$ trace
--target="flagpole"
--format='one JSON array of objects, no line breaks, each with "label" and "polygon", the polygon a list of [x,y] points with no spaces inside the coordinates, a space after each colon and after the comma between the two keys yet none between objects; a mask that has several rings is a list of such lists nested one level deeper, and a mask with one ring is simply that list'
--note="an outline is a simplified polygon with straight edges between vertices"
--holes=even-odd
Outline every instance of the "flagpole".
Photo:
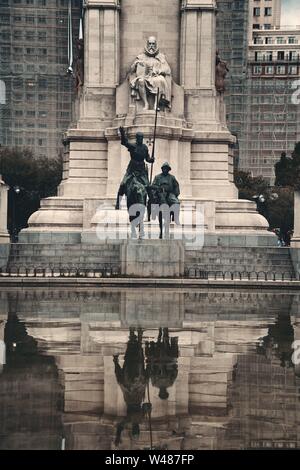
[{"label": "flagpole", "polygon": [[[157,130],[157,126],[159,107],[159,94],[160,90],[158,88],[156,100],[155,120],[154,129],[153,142],[151,159],[152,159],[150,175],[150,182],[149,186],[153,185],[152,184],[153,175],[153,171],[155,155],[156,137]],[[150,222],[151,218],[151,205],[152,201],[150,195],[147,207],[148,217],[148,222]]]},{"label": "flagpole", "polygon": [[68,7],[68,58],[69,62],[68,71],[69,74],[73,74],[73,38],[72,19],[72,7],[71,0],[69,0]]}]

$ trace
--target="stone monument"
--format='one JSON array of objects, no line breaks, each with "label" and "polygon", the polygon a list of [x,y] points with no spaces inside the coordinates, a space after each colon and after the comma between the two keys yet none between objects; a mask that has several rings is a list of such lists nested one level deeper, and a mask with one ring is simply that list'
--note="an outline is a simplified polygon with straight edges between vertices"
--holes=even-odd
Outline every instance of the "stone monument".
[{"label": "stone monument", "polygon": [[[76,118],[64,137],[65,152],[63,180],[58,189],[58,196],[42,201],[41,209],[29,219],[29,229],[22,232],[20,241],[51,241],[60,239],[69,242],[97,242],[97,232],[106,229],[115,218],[115,197],[129,161],[127,150],[120,147],[119,127],[124,127],[129,138],[133,141],[137,131],[142,132],[149,142],[153,136],[155,99],[155,92],[159,87],[164,104],[158,119],[154,174],[159,173],[163,162],[168,161],[181,187],[181,203],[193,208],[200,202],[204,212],[204,226],[207,243],[218,243],[234,239],[237,244],[263,245],[276,243],[276,238],[268,233],[266,220],[257,213],[255,203],[238,199],[238,192],[233,181],[233,157],[230,151],[235,140],[227,128],[223,93],[216,90],[216,0],[86,0],[84,24],[84,79],[76,104]],[[125,208],[120,214],[119,222],[126,228],[129,222]]]}]

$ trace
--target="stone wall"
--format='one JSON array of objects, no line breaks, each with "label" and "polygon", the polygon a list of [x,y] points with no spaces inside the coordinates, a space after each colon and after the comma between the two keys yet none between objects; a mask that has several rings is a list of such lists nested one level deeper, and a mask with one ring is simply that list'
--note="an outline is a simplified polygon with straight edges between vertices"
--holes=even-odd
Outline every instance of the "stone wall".
[{"label": "stone wall", "polygon": [[0,244],[0,269],[6,269],[7,264],[9,256],[10,246],[9,244]]},{"label": "stone wall", "polygon": [[167,57],[172,69],[174,79],[178,84],[179,78],[179,66],[180,30],[180,0],[153,0],[150,2],[146,0],[122,0],[122,7],[120,19],[120,42],[121,72],[120,76],[121,82],[125,79],[130,66],[136,56],[142,52],[147,38],[153,35],[157,37],[159,46],[161,50]]}]

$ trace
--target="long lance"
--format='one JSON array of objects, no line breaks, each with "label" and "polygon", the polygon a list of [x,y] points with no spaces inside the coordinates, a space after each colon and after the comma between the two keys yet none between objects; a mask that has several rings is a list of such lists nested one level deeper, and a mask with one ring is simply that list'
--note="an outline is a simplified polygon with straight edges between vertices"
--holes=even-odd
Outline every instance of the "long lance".
[{"label": "long lance", "polygon": [[[149,424],[150,442],[150,450],[153,450],[153,439],[152,424],[151,411],[151,407],[148,414]],[[150,389],[149,384],[149,380],[148,378],[147,387],[148,398],[148,402],[151,406],[150,395]]]},{"label": "long lance", "polygon": [[[151,187],[153,176],[153,170],[155,154],[156,137],[157,129],[158,113],[160,109],[159,108],[159,90],[158,88],[156,102],[155,118],[154,131],[153,140],[152,153],[151,157],[152,159],[150,177],[150,185]],[[147,205],[148,218],[148,222],[150,222],[151,218],[151,199],[149,196],[148,207]]]},{"label": "long lance", "polygon": [[[159,104],[159,94],[160,90],[158,89],[157,93],[156,106],[155,117],[154,134],[153,139],[152,155],[151,157],[153,161],[155,157],[156,136],[157,130],[158,112],[160,111]],[[153,174],[153,167],[154,163],[152,160],[151,166],[150,181],[150,185],[152,184]]]}]

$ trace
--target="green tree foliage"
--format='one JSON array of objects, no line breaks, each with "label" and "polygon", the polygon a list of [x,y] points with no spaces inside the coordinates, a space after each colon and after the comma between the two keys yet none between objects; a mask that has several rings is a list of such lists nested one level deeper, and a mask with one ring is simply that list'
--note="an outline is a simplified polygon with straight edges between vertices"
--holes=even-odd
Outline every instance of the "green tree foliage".
[{"label": "green tree foliage", "polygon": [[[9,228],[11,232],[12,226],[13,212],[15,212],[15,224],[19,230],[27,226],[27,222],[31,214],[40,208],[40,199],[56,195],[56,189],[61,180],[62,170],[62,158],[51,160],[44,158],[40,159],[36,159],[30,150],[16,148],[0,147],[0,174],[7,185],[11,188],[9,192]],[[20,188],[20,194],[12,193],[15,186]]]},{"label": "green tree foliage", "polygon": [[261,194],[265,194],[269,187],[268,183],[262,176],[256,177],[252,177],[250,172],[246,172],[237,170],[235,172],[235,183],[239,191],[239,199],[246,199],[253,200],[253,197],[261,195]]},{"label": "green tree foliage", "polygon": [[[243,199],[254,200],[257,202],[258,211],[266,218],[269,224],[270,230],[277,228],[279,228],[282,235],[285,239],[288,232],[294,229],[294,186],[278,187],[270,187],[269,183],[262,177],[252,177],[249,172],[235,171],[235,183],[239,191],[239,198]],[[260,202],[256,197],[262,196],[264,202]]]}]

